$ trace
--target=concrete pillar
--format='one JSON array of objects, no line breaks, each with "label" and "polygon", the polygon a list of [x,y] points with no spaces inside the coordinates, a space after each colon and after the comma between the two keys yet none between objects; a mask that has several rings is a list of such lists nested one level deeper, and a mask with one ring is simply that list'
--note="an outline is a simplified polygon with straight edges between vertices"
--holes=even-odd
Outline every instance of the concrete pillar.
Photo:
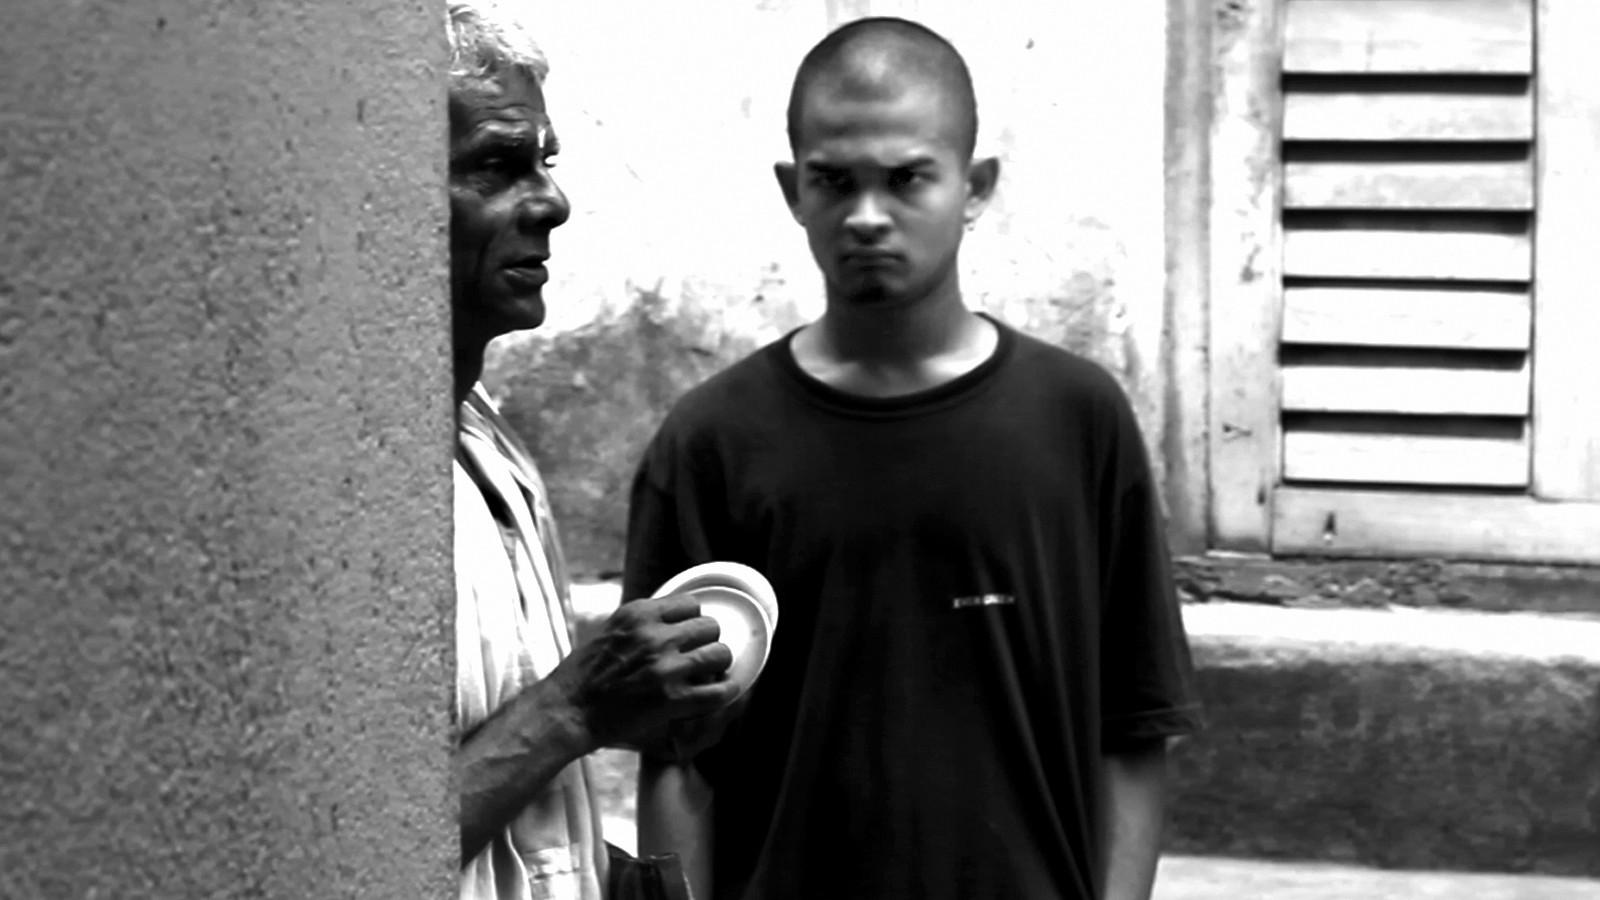
[{"label": "concrete pillar", "polygon": [[442,4],[379,0],[326,4],[18,0],[0,30],[0,168],[6,213],[0,220],[0,731],[0,896],[23,898],[431,897],[453,890],[456,847],[448,759],[450,724],[449,395],[446,287]]}]

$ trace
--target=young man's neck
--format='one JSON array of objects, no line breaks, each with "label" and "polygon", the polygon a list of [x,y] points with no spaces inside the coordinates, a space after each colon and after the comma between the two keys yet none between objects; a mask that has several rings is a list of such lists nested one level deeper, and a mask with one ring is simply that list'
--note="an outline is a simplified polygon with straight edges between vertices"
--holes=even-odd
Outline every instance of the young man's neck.
[{"label": "young man's neck", "polygon": [[845,392],[868,396],[895,396],[935,387],[974,369],[992,354],[998,341],[996,327],[967,308],[956,289],[912,303],[882,306],[841,302],[831,298],[823,317],[798,333],[790,347],[797,363],[810,376]]},{"label": "young man's neck", "polygon": [[930,297],[921,302],[880,306],[830,301],[823,316],[815,324],[818,350],[840,361],[853,361],[879,365],[910,365],[957,350],[970,335],[973,313],[965,307],[957,291],[942,297]]}]

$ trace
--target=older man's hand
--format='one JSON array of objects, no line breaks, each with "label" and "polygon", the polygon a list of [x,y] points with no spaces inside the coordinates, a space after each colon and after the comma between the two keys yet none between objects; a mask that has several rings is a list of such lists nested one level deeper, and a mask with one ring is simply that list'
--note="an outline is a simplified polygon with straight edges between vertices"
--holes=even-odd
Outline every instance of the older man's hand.
[{"label": "older man's hand", "polygon": [[698,603],[683,594],[628,602],[617,609],[590,640],[581,645],[551,674],[568,696],[594,746],[635,746],[653,742],[676,720],[703,716],[731,704],[739,687],[725,676],[733,658],[729,647],[718,642],[721,630],[714,619],[700,614]]}]

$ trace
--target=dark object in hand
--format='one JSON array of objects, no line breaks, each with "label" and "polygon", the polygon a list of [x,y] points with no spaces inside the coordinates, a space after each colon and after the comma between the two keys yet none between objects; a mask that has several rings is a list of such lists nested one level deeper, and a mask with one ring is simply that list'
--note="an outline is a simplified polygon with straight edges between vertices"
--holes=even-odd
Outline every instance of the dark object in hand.
[{"label": "dark object in hand", "polygon": [[607,842],[609,858],[609,871],[607,897],[611,900],[691,900],[691,893],[678,854],[666,854],[637,858]]}]

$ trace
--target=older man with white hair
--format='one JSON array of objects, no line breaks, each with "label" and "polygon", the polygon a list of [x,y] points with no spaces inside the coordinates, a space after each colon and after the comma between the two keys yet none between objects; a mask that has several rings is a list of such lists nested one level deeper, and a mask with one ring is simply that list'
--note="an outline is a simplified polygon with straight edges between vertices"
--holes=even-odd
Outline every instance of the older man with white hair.
[{"label": "older man with white hair", "polygon": [[[558,144],[542,95],[547,63],[522,24],[503,5],[481,2],[449,5],[449,176],[453,341],[458,438],[454,471],[457,664],[457,709],[461,738],[456,760],[463,864],[460,895],[465,900],[597,900],[619,893],[624,868],[639,886],[638,870],[622,856],[613,863],[603,837],[586,755],[604,746],[636,746],[659,740],[670,723],[710,713],[730,703],[736,690],[725,674],[732,657],[714,622],[683,596],[631,602],[609,618],[590,641],[576,646],[564,562],[544,489],[530,456],[479,384],[486,346],[497,335],[542,324],[551,232],[569,217],[567,200],[550,175]],[[676,867],[648,870],[663,896],[682,896],[686,889]]]}]

